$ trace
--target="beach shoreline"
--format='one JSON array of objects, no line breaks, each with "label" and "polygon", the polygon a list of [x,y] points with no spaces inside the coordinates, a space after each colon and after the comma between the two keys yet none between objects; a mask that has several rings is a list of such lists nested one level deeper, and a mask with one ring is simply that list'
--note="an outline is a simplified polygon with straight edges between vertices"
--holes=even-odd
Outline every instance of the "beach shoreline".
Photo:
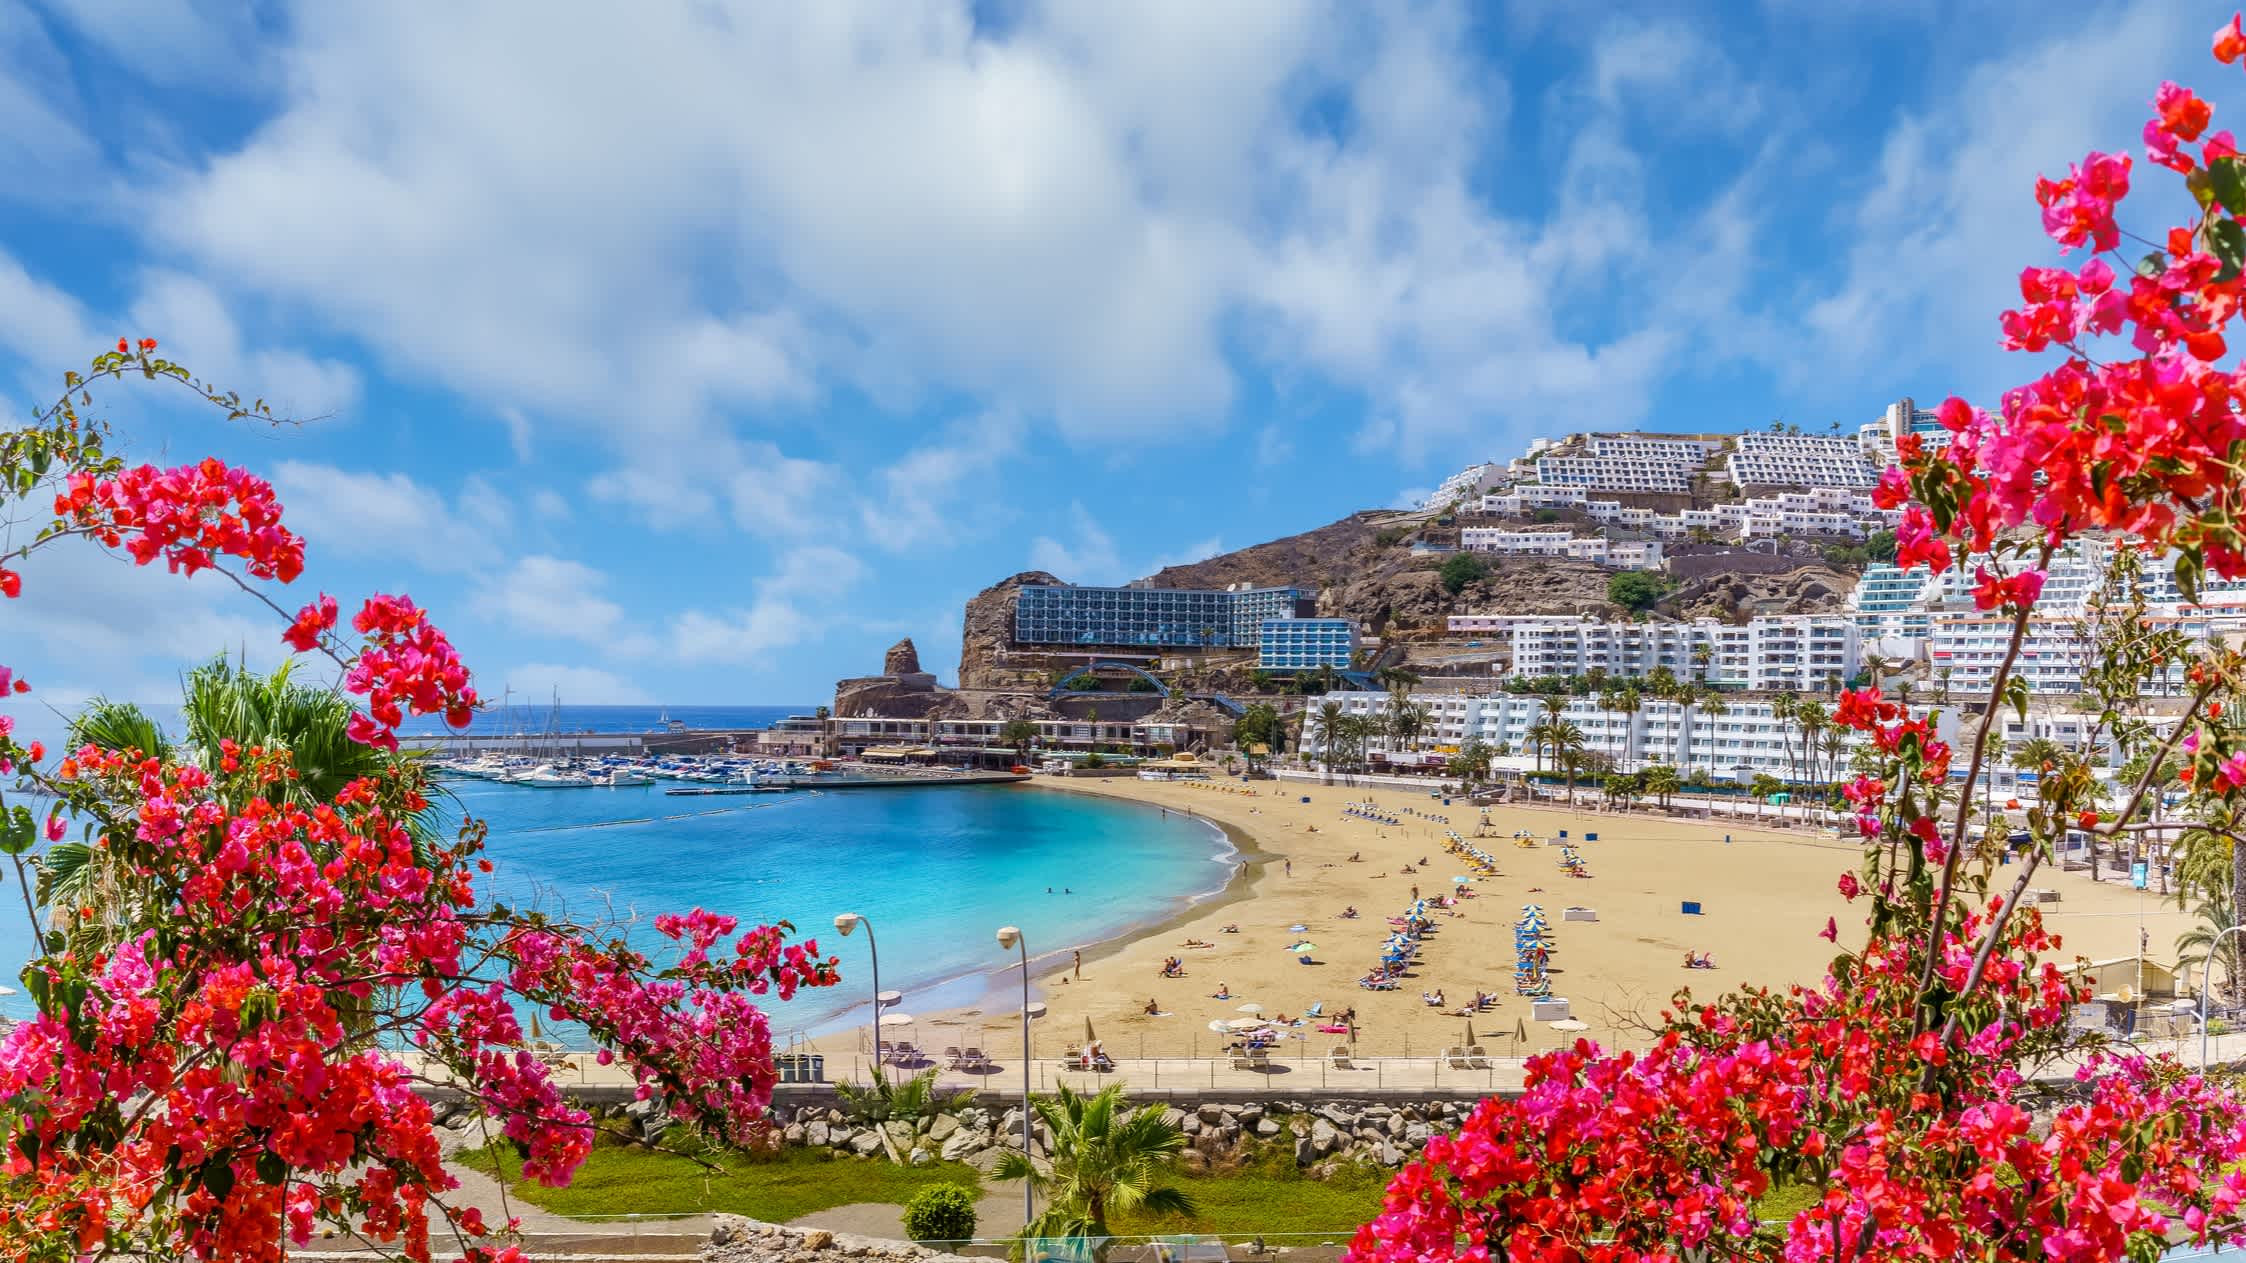
[{"label": "beach shoreline", "polygon": [[[1683,986],[1703,995],[1743,985],[1815,981],[1838,949],[1818,936],[1830,915],[1844,945],[1861,936],[1863,908],[1839,897],[1837,877],[1858,867],[1862,849],[1848,839],[1734,823],[1508,804],[1493,807],[1481,845],[1498,858],[1502,872],[1470,881],[1477,894],[1441,911],[1423,957],[1399,992],[1362,992],[1355,983],[1410,887],[1435,900],[1465,863],[1441,849],[1446,831],[1474,838],[1483,810],[1421,790],[1275,781],[1039,778],[1031,788],[1098,796],[1186,814],[1223,830],[1235,850],[1234,874],[1219,890],[1182,904],[1175,913],[1084,946],[1080,976],[1069,946],[1032,956],[1030,987],[1048,1013],[1032,1027],[1037,1057],[1055,1057],[1094,1037],[1115,1057],[1216,1055],[1225,1039],[1206,1028],[1253,1002],[1270,1018],[1323,1002],[1325,1015],[1356,1009],[1360,1055],[1431,1055],[1474,1034],[1504,1056],[1568,1043],[1575,1034],[1530,1020],[1528,1001],[1513,994],[1510,926],[1523,902],[1540,902],[1557,930],[1553,985],[1601,1043],[1643,1044],[1643,1026]],[[2141,924],[2160,960],[2188,918],[2165,902],[2055,872],[2040,881],[2064,892],[2047,912],[2067,943],[2060,960],[2136,954]],[[977,1001],[924,1015],[920,1044],[981,1046],[993,1054],[1018,1046],[1021,998],[1019,965],[989,970]],[[1512,850],[1515,831],[1555,841],[1566,830],[1592,874],[1581,882],[1558,875],[1556,847],[1539,843]],[[1282,1054],[1321,1053],[1344,1038],[1310,1024]],[[1492,1010],[1464,1020],[1450,1014],[1477,988],[1498,995]],[[1310,968],[1282,949],[1291,938],[1319,942]],[[1561,922],[1561,908],[1578,903],[1598,909],[1599,922]],[[1683,952],[1713,952],[1715,971],[1684,971]],[[1346,803],[1368,803],[1384,823],[1342,815]],[[1184,978],[1160,977],[1161,959],[1182,957]],[[1705,915],[1680,910],[1696,894],[1710,903]],[[1420,1002],[1427,988],[1446,992],[1441,1009]],[[1358,906],[1358,920],[1336,917],[1342,906]],[[1209,989],[1226,981],[1227,999]]]}]

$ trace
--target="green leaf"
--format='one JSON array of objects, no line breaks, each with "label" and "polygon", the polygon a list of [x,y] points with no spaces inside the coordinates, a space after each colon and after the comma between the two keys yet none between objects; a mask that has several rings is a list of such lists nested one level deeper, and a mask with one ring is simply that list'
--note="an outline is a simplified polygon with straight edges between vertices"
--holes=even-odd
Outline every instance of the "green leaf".
[{"label": "green leaf", "polygon": [[2218,279],[2234,279],[2246,265],[2246,228],[2234,219],[2220,218],[2210,221],[2205,230],[2212,253],[2224,264]]},{"label": "green leaf", "polygon": [[258,1157],[256,1167],[259,1178],[268,1185],[279,1186],[287,1176],[288,1170],[287,1163],[277,1154],[267,1150]]},{"label": "green leaf", "polygon": [[2216,158],[2208,164],[2209,187],[2222,206],[2234,215],[2246,214],[2246,172],[2237,158]]},{"label": "green leaf", "polygon": [[202,1182],[207,1190],[216,1198],[223,1201],[228,1197],[235,1183],[235,1176],[230,1165],[223,1157],[209,1162],[204,1168]]}]

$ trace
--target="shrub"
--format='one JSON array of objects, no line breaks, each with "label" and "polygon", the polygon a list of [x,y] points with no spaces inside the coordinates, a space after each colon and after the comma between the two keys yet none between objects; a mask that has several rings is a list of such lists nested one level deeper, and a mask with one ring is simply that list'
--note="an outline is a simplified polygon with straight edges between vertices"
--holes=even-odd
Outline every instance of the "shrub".
[{"label": "shrub", "polygon": [[1442,585],[1449,594],[1456,595],[1468,585],[1485,577],[1488,572],[1488,564],[1481,556],[1462,552],[1453,555],[1443,563],[1440,573]]},{"label": "shrub", "polygon": [[977,1221],[973,1198],[969,1191],[955,1184],[943,1183],[928,1186],[912,1197],[904,1212],[903,1225],[909,1238],[917,1242],[962,1242],[974,1237]]},{"label": "shrub", "polygon": [[1624,571],[1613,575],[1609,582],[1607,592],[1608,599],[1615,604],[1636,611],[1646,611],[1667,595],[1668,586],[1659,575],[1644,571]]}]

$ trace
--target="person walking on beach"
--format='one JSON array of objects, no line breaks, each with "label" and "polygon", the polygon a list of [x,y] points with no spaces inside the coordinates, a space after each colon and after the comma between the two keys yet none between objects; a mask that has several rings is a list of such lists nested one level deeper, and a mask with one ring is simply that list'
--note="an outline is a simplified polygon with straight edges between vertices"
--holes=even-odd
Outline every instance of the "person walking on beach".
[{"label": "person walking on beach", "polygon": [[1073,968],[1074,976],[1080,980],[1081,976],[1082,954],[1080,949],[1073,952]]},{"label": "person walking on beach", "polygon": [[1284,858],[1284,872],[1286,876],[1291,878],[1292,872],[1292,863],[1290,858]]}]

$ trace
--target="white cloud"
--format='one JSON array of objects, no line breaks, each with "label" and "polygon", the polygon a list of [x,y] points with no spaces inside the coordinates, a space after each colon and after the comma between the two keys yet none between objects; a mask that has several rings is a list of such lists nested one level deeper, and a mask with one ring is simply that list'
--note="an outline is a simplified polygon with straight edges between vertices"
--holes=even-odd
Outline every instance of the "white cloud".
[{"label": "white cloud", "polygon": [[[2035,372],[2028,360],[1997,355],[1997,312],[2018,304],[2017,275],[2022,266],[2055,260],[2057,248],[2042,233],[2031,193],[2038,174],[2058,175],[2089,150],[2132,146],[2150,109],[2147,99],[2182,47],[2205,48],[2204,20],[2183,6],[2148,3],[2113,11],[2093,26],[2049,28],[2062,32],[1956,77],[1954,89],[1899,120],[1870,166],[1870,185],[1846,195],[1836,229],[1848,243],[1839,283],[1817,288],[1774,318],[1807,329],[1808,345],[1797,336],[1775,343],[1773,362],[1798,387],[1871,375],[1886,383],[1928,381],[1925,393],[1976,393],[1993,405],[1995,393]],[[2141,184],[2166,175],[2140,164]],[[1868,419],[1876,404],[1859,404]]]},{"label": "white cloud", "polygon": [[569,518],[572,514],[572,509],[566,498],[550,488],[542,488],[532,493],[530,500],[531,507],[540,517],[557,521]]},{"label": "white cloud", "polygon": [[[811,6],[572,8],[566,21],[527,3],[391,10],[315,5],[290,27],[284,107],[239,145],[164,181],[144,215],[174,245],[235,282],[312,310],[394,361],[504,409],[600,434],[620,460],[593,490],[667,525],[703,521],[721,506],[749,528],[785,535],[832,506],[834,470],[737,428],[742,413],[795,418],[832,387],[862,390],[889,408],[966,395],[1087,437],[1127,425],[1135,442],[1204,433],[1234,399],[1233,338],[1277,371],[1360,390],[1406,452],[1495,419],[1523,426],[1588,413],[1627,422],[1679,351],[1614,302],[1621,329],[1592,335],[1561,328],[1573,284],[1604,302],[1619,253],[1659,254],[1688,213],[1647,220],[1634,203],[1641,178],[1609,131],[1587,136],[1569,169],[1578,194],[1548,226],[1498,213],[1488,178],[1546,180],[1530,163],[1500,165],[1510,87],[1473,53],[1466,15],[1455,5],[1351,7],[1328,2],[1029,6],[984,24],[966,0],[937,0],[909,10],[871,0]],[[1670,83],[1656,59],[1618,47],[1600,81],[1619,100]]]},{"label": "white cloud", "polygon": [[402,473],[380,474],[344,470],[330,465],[286,459],[273,467],[272,480],[284,507],[286,521],[318,551],[350,558],[400,561],[437,574],[474,571],[496,564],[501,557],[496,541],[506,530],[508,507],[504,495],[485,479],[473,476],[465,480],[456,504],[448,504],[440,494]]},{"label": "white cloud", "polygon": [[842,612],[843,599],[865,574],[864,565],[851,554],[829,547],[809,547],[789,552],[779,571],[756,583],[749,605],[713,612],[691,609],[674,619],[669,630],[669,650],[683,662],[754,664],[775,650],[803,643],[846,620],[856,630],[870,629],[877,624]]},{"label": "white cloud", "polygon": [[655,700],[640,687],[627,679],[604,669],[581,666],[543,663],[532,663],[512,667],[501,673],[479,678],[478,687],[482,696],[495,699],[509,690],[526,698],[537,699],[557,695],[568,705],[647,705]]},{"label": "white cloud", "polygon": [[1080,502],[1072,502],[1069,515],[1075,538],[1070,544],[1050,536],[1040,535],[1031,541],[1029,568],[1048,572],[1068,583],[1090,585],[1113,585],[1127,580],[1123,560],[1112,537]]},{"label": "white cloud", "polygon": [[621,652],[635,638],[626,625],[624,607],[600,595],[609,581],[604,573],[577,561],[543,555],[519,557],[510,568],[479,586],[475,601],[479,613],[515,634],[579,640]]},{"label": "white cloud", "polygon": [[174,271],[156,270],[146,275],[129,313],[129,330],[135,335],[157,335],[166,354],[191,367],[201,377],[219,388],[240,390],[245,399],[264,397],[276,417],[299,420],[334,417],[347,411],[357,400],[360,384],[356,369],[336,361],[319,359],[294,351],[245,348],[236,324],[218,293],[203,281]]},{"label": "white cloud", "polygon": [[884,548],[897,553],[945,548],[987,524],[1006,507],[990,494],[996,484],[996,469],[1019,450],[1022,426],[1012,414],[992,411],[955,423],[935,441],[907,452],[875,477],[872,495],[861,504],[860,519],[865,536]]}]

